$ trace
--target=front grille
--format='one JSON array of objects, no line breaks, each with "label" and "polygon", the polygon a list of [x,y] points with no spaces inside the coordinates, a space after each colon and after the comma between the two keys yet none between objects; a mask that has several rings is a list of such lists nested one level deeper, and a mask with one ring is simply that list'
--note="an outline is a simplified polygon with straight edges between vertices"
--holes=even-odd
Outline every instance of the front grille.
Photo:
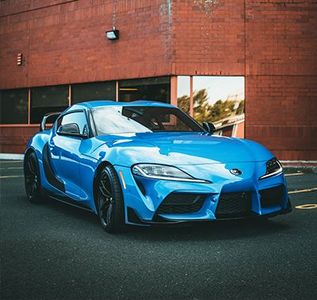
[{"label": "front grille", "polygon": [[251,200],[252,196],[250,192],[234,192],[230,193],[221,193],[216,211],[216,218],[228,218],[241,217],[245,216],[249,214],[251,209]]},{"label": "front grille", "polygon": [[200,210],[203,205],[206,195],[197,194],[183,193],[171,193],[166,197],[158,208],[156,212],[156,214],[183,214],[196,212]]},{"label": "front grille", "polygon": [[282,205],[284,197],[285,189],[283,185],[281,185],[279,186],[267,189],[262,190],[260,191],[261,201],[261,207],[265,208],[273,206]]}]

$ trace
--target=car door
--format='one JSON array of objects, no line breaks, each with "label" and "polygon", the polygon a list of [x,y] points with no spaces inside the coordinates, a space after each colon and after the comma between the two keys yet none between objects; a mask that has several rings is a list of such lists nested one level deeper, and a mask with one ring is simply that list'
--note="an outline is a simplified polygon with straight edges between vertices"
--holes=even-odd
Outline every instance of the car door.
[{"label": "car door", "polygon": [[83,192],[81,189],[80,162],[81,157],[80,152],[80,148],[83,141],[88,138],[89,134],[88,124],[85,111],[83,110],[77,110],[68,113],[60,117],[57,122],[55,133],[52,137],[49,144],[52,162],[58,178],[64,185],[64,193],[68,196],[75,200],[79,200],[83,198]]}]

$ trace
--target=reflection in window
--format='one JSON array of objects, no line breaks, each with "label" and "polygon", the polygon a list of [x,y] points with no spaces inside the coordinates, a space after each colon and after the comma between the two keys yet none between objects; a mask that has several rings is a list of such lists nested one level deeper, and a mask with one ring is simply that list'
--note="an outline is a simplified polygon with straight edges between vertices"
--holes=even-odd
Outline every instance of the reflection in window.
[{"label": "reflection in window", "polygon": [[65,86],[52,86],[44,87],[32,88],[31,93],[31,123],[40,123],[43,117],[46,113],[53,112],[57,112],[65,110],[68,106],[68,86],[64,85]]},{"label": "reflection in window", "polygon": [[189,114],[190,112],[190,76],[178,76],[177,79],[177,105],[180,109]]},{"label": "reflection in window", "polygon": [[170,101],[170,77],[158,77],[156,78],[152,78],[138,79],[119,81],[119,101],[128,102],[138,100],[150,100],[169,103]]},{"label": "reflection in window", "polygon": [[13,90],[4,90],[0,91],[0,124],[26,124],[28,121],[27,109],[28,107],[28,89],[15,89]]},{"label": "reflection in window", "polygon": [[60,124],[58,125],[73,124],[77,124],[78,129],[79,133],[84,135],[87,134],[88,136],[88,127],[86,117],[84,112],[73,112],[75,113],[70,113],[65,115],[60,121]]},{"label": "reflection in window", "polygon": [[194,118],[199,122],[207,121],[209,122],[213,122],[216,128],[223,133],[221,135],[244,137],[244,101],[245,97],[244,92],[244,76],[193,76],[193,94]]},{"label": "reflection in window", "polygon": [[111,100],[115,101],[116,99],[116,85],[115,81],[110,81],[112,82],[100,82],[90,83],[78,84],[72,85],[72,104],[73,104],[84,101],[99,100]]},{"label": "reflection in window", "polygon": [[197,125],[193,120],[179,110],[175,108],[166,107],[134,106],[123,107],[119,106],[108,106],[94,109],[92,112],[98,135],[132,133],[161,132],[193,132],[191,131],[201,132],[202,128]]}]

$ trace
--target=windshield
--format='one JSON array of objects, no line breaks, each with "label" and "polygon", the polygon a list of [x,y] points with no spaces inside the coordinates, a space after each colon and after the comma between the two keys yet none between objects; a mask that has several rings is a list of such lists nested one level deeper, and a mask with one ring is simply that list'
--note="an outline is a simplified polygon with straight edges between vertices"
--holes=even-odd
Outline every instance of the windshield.
[{"label": "windshield", "polygon": [[99,135],[130,133],[161,132],[202,132],[203,130],[197,123],[177,108],[142,106],[130,106],[128,107],[116,106],[94,108],[92,112],[98,136]]}]

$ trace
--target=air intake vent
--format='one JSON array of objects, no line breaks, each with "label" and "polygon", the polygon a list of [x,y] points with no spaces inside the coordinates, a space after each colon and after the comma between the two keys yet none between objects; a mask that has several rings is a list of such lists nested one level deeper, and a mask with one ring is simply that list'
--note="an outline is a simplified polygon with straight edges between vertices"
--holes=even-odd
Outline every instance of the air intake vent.
[{"label": "air intake vent", "polygon": [[273,206],[280,206],[282,205],[284,196],[285,190],[284,186],[281,185],[279,186],[268,189],[265,189],[260,191],[261,201],[261,207],[265,208]]},{"label": "air intake vent", "polygon": [[220,196],[218,204],[216,211],[216,218],[228,218],[243,217],[249,214],[251,210],[251,193],[249,192],[236,192],[232,193],[222,193]]},{"label": "air intake vent", "polygon": [[171,193],[165,198],[159,207],[156,212],[156,214],[183,214],[196,212],[200,210],[203,205],[205,199],[206,199],[207,195],[196,194],[186,193]]}]

